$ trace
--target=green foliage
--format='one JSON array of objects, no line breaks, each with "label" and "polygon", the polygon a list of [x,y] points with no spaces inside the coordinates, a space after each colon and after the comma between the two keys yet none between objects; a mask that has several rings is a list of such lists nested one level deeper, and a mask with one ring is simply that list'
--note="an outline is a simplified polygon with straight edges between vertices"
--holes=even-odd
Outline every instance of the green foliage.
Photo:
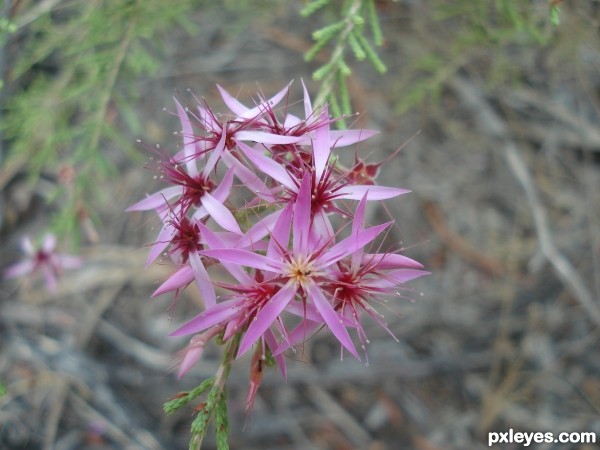
[{"label": "green foliage", "polygon": [[0,398],[6,395],[7,391],[5,387],[1,382],[0,384]]},{"label": "green foliage", "polygon": [[190,402],[195,399],[214,386],[215,382],[215,377],[210,377],[210,378],[201,383],[201,384],[189,392],[183,393],[165,403],[163,406],[164,411],[168,414],[171,414],[180,408],[186,405]]},{"label": "green foliage", "polygon": [[403,94],[397,108],[398,112],[402,113],[411,108],[428,102],[435,104],[441,94],[445,81],[470,60],[481,56],[489,58],[489,71],[484,75],[488,82],[496,84],[512,80],[519,75],[516,53],[533,46],[545,46],[551,43],[555,35],[551,27],[552,13],[548,14],[547,9],[532,2],[524,2],[520,0],[489,0],[477,2],[466,0],[458,0],[451,2],[436,0],[432,4],[433,13],[432,17],[438,27],[443,27],[446,34],[443,44],[430,47],[430,51],[411,60],[405,73],[416,81],[412,82]]},{"label": "green foliage", "polygon": [[555,26],[558,26],[560,23],[560,9],[557,4],[552,4],[549,9],[549,14],[551,23]]},{"label": "green foliage", "polygon": [[[350,115],[352,111],[346,80],[351,73],[351,70],[345,59],[345,50],[349,47],[358,61],[368,60],[379,73],[385,73],[387,68],[365,35],[365,28],[370,29],[373,42],[376,46],[381,46],[383,42],[381,30],[376,12],[374,0],[346,0],[342,2],[333,2],[329,0],[315,0],[308,3],[301,12],[302,17],[306,17],[327,6],[337,9],[339,19],[313,32],[312,36],[315,43],[305,54],[305,61],[312,61],[328,44],[333,43],[333,48],[328,61],[323,64],[313,72],[313,78],[322,83],[315,102],[318,107],[326,101],[329,102],[332,112],[339,115]],[[339,121],[337,125],[344,126],[343,121]]]},{"label": "green foliage", "polygon": [[[65,167],[74,169],[76,176],[70,185],[61,184],[52,195],[60,209],[54,218],[55,231],[77,237],[79,228],[78,219],[82,212],[95,210],[94,203],[102,200],[96,185],[115,171],[114,162],[102,149],[113,147],[123,149],[130,156],[134,155],[131,134],[142,129],[132,108],[137,94],[126,81],[155,73],[160,66],[160,35],[175,25],[193,30],[186,14],[194,7],[194,2],[186,0],[166,2],[159,0],[92,0],[84,2],[60,2],[55,11],[46,11],[20,29],[20,52],[15,55],[6,81],[11,93],[4,102],[5,113],[1,129],[10,149],[9,159],[18,161],[29,174],[31,183],[35,183],[43,172],[56,174]],[[0,24],[1,30],[10,29],[10,25]]]}]

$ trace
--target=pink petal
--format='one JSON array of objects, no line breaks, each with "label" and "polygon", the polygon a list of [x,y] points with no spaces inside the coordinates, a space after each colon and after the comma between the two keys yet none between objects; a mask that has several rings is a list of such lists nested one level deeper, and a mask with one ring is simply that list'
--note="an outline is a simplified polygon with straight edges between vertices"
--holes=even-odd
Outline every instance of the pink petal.
[{"label": "pink petal", "polygon": [[44,275],[46,286],[49,291],[53,293],[55,293],[57,289],[57,280],[56,275],[50,266],[46,265],[42,265],[42,271]]},{"label": "pink petal", "polygon": [[170,334],[170,336],[179,336],[197,333],[217,324],[225,321],[238,312],[237,304],[239,303],[239,300],[230,300],[216,304],[212,308],[207,309],[192,319]]},{"label": "pink petal", "polygon": [[302,79],[301,81],[303,88],[303,92],[304,96],[303,101],[304,105],[305,117],[307,119],[313,115],[313,110],[310,97],[307,90],[306,86],[303,81]]},{"label": "pink petal", "polygon": [[195,142],[196,138],[194,135],[192,126],[189,118],[185,110],[178,101],[174,97],[179,118],[182,126],[182,130],[184,146],[184,152],[187,170],[190,176],[194,178],[198,176],[198,172],[197,167],[194,161],[195,149]]},{"label": "pink petal", "polygon": [[313,157],[315,168],[315,174],[317,182],[319,181],[328,163],[331,151],[330,144],[330,129],[328,121],[328,112],[327,105],[324,105],[320,115],[320,119],[324,123],[315,130],[315,138],[313,144]]},{"label": "pink petal", "polygon": [[294,297],[296,293],[297,288],[293,282],[288,282],[285,286],[281,288],[257,314],[251,323],[246,332],[239,347],[238,356],[244,354],[263,334],[271,325]]},{"label": "pink petal", "polygon": [[230,193],[233,181],[234,171],[235,173],[235,168],[231,167],[225,174],[217,186],[212,193],[215,199],[222,203],[227,199]]},{"label": "pink petal", "polygon": [[366,280],[367,285],[379,288],[384,288],[384,289],[397,287],[399,285],[423,276],[430,274],[430,272],[414,269],[399,269],[389,272],[382,276],[382,278],[375,280]]},{"label": "pink petal", "polygon": [[222,87],[217,84],[217,87],[219,90],[224,103],[232,112],[239,116],[241,116],[249,110],[249,109],[230,94]]},{"label": "pink petal", "polygon": [[205,193],[202,198],[202,203],[210,215],[222,228],[241,235],[242,233],[236,220],[232,213],[220,202],[208,193]]},{"label": "pink petal", "polygon": [[423,265],[415,260],[399,254],[389,253],[380,253],[376,254],[362,254],[361,265],[375,265],[377,270],[385,270],[405,268],[422,269]]},{"label": "pink petal", "polygon": [[261,198],[270,203],[275,202],[276,198],[270,193],[270,190],[255,173],[243,165],[239,160],[226,151],[222,156],[222,159],[228,167],[235,167],[236,175],[248,189]]},{"label": "pink petal", "polygon": [[376,200],[383,200],[391,198],[411,192],[410,190],[390,187],[386,187],[374,185],[349,185],[343,187],[337,191],[339,198],[359,200],[367,193],[367,200],[371,201]]},{"label": "pink petal", "polygon": [[289,144],[296,143],[305,138],[302,136],[287,136],[258,131],[243,130],[235,133],[235,137],[236,141],[249,141],[268,145]]},{"label": "pink petal", "polygon": [[140,211],[164,208],[168,201],[172,198],[183,194],[183,187],[179,186],[171,186],[155,193],[136,203],[126,209],[127,212],[134,211]]},{"label": "pink petal", "polygon": [[268,108],[271,109],[281,101],[288,93],[290,87],[292,83],[291,82],[280,91],[268,100],[261,103],[257,106],[249,110],[242,114],[239,115],[244,118],[253,118],[258,116],[265,112]]},{"label": "pink petal", "polygon": [[322,317],[314,305],[301,302],[295,301],[289,303],[286,308],[286,312],[289,312],[295,315],[311,321],[322,323],[323,321]]},{"label": "pink petal", "polygon": [[194,280],[194,274],[192,269],[190,265],[185,265],[180,268],[173,274],[151,294],[151,297],[156,297],[165,293],[178,289],[180,289],[186,286]]},{"label": "pink petal", "polygon": [[282,249],[287,249],[289,240],[292,217],[293,204],[289,202],[282,212],[274,226],[268,246],[267,252],[267,256],[276,259],[281,259],[283,256]]},{"label": "pink petal", "polygon": [[174,235],[175,231],[172,225],[168,223],[162,226],[155,242],[152,246],[148,255],[146,262],[146,269],[150,266],[155,259],[166,249]]},{"label": "pink petal", "polygon": [[307,284],[306,288],[311,299],[331,331],[343,346],[353,355],[360,360],[360,358],[354,346],[346,328],[343,324],[342,318],[333,308],[324,296],[321,290],[313,281]]},{"label": "pink petal", "polygon": [[358,129],[356,130],[335,130],[330,132],[330,146],[333,148],[338,148],[354,144],[361,141],[365,140],[379,133],[378,131],[362,129]]},{"label": "pink petal", "polygon": [[4,276],[7,278],[16,278],[24,276],[30,273],[34,270],[35,266],[35,262],[31,260],[27,260],[12,265],[4,270]]},{"label": "pink petal", "polygon": [[[201,234],[210,248],[213,249],[226,248],[227,246],[217,235],[201,223],[199,223]],[[233,275],[240,284],[252,284],[253,280],[249,276],[239,265],[224,261],[222,261],[223,266]]]},{"label": "pink petal", "polygon": [[300,186],[294,207],[293,226],[293,251],[296,255],[308,253],[307,252],[308,237],[310,232],[311,212],[311,174],[307,172],[304,177]]},{"label": "pink petal", "polygon": [[240,149],[248,158],[255,165],[263,172],[289,189],[296,191],[297,188],[292,179],[284,167],[272,159],[253,149],[242,142],[237,142]]},{"label": "pink petal", "polygon": [[193,336],[190,341],[190,344],[185,348],[184,353],[183,360],[180,366],[177,377],[180,379],[199,361],[201,357],[204,350],[204,342],[201,336]]},{"label": "pink petal", "polygon": [[315,247],[319,247],[328,242],[333,242],[333,238],[335,234],[327,213],[320,209],[314,216],[311,229],[311,234],[309,238],[309,246]]},{"label": "pink petal", "polygon": [[203,264],[199,255],[192,251],[189,255],[189,262],[192,268],[197,286],[202,296],[206,308],[213,307],[216,303],[216,293],[212,282]]},{"label": "pink petal", "polygon": [[[241,248],[252,246],[270,233],[272,233],[277,222],[283,210],[278,210],[258,220],[237,243],[234,247]],[[289,235],[289,227],[288,229],[288,237]]]},{"label": "pink petal", "polygon": [[379,234],[387,228],[392,222],[387,223],[371,227],[369,229],[360,231],[357,236],[350,236],[341,241],[333,246],[318,259],[320,267],[327,267],[363,247],[374,239]]},{"label": "pink petal", "polygon": [[218,249],[214,250],[205,250],[200,253],[206,256],[212,257],[219,260],[231,262],[245,266],[273,272],[281,272],[283,268],[282,262],[256,253],[241,249]]},{"label": "pink petal", "polygon": [[208,178],[215,167],[217,163],[221,157],[225,149],[225,145],[227,134],[225,130],[221,134],[220,140],[216,146],[213,150],[202,172],[202,177]]},{"label": "pink petal", "polygon": [[55,250],[57,241],[55,235],[49,233],[44,236],[44,238],[41,247],[43,251],[47,253],[51,253]]},{"label": "pink petal", "polygon": [[[198,113],[199,119],[202,124],[203,128],[208,132],[220,132],[221,128],[220,124],[216,121],[215,121],[213,116],[209,110],[201,106],[198,106]],[[205,144],[201,150],[208,150]],[[205,143],[206,145],[206,141],[202,141]]]},{"label": "pink petal", "polygon": [[[366,194],[364,195],[356,209],[353,220],[352,225],[352,230],[351,235],[357,238],[360,231],[363,227],[366,207]],[[362,247],[352,254],[351,265],[353,268],[357,268],[363,252],[362,251]]]}]

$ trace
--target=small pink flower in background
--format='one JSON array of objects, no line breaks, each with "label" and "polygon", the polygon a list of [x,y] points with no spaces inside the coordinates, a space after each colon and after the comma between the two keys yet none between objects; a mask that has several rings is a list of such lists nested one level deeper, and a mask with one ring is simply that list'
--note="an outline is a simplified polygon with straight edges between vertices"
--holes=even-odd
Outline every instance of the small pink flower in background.
[{"label": "small pink flower in background", "polygon": [[63,271],[77,268],[81,266],[82,262],[80,258],[71,255],[56,253],[56,237],[49,233],[44,236],[42,243],[39,248],[36,249],[29,237],[24,237],[22,241],[22,248],[27,258],[23,261],[12,265],[5,269],[4,274],[5,278],[18,278],[32,276],[40,272],[42,273],[44,278],[47,289],[52,292],[56,292],[58,278],[62,275]]}]

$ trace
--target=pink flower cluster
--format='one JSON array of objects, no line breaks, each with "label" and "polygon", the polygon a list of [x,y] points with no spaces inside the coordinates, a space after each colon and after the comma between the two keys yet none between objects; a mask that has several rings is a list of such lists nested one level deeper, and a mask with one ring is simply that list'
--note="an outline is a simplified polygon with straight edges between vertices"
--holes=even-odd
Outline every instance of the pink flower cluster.
[{"label": "pink flower cluster", "polygon": [[[148,265],[162,254],[168,255],[179,268],[152,295],[160,295],[196,283],[206,308],[171,335],[194,335],[184,353],[179,375],[183,375],[198,361],[207,342],[219,334],[224,342],[241,333],[238,355],[246,353],[254,344],[258,344],[256,354],[272,356],[285,376],[284,351],[303,341],[306,336],[324,326],[328,327],[345,349],[360,360],[349,331],[355,330],[363,349],[368,341],[360,317],[369,316],[392,334],[375,306],[389,296],[396,296],[404,283],[428,273],[420,263],[395,252],[371,253],[365,249],[393,223],[365,226],[366,202],[389,199],[409,192],[403,189],[374,185],[377,165],[367,165],[357,159],[354,167],[344,168],[337,164],[333,151],[369,138],[376,133],[368,130],[331,130],[332,119],[326,106],[314,109],[304,85],[304,119],[289,114],[287,106],[277,106],[288,97],[289,84],[271,99],[261,99],[254,107],[247,107],[219,86],[221,97],[231,112],[222,115],[214,113],[202,99],[191,110],[176,101],[177,114],[182,126],[183,149],[174,156],[158,162],[160,177],[168,186],[131,206],[128,211],[153,210],[159,215],[162,227],[148,257]],[[208,272],[225,271],[229,281],[218,281]],[[217,297],[215,287],[227,291],[228,295]]]},{"label": "pink flower cluster", "polygon": [[6,268],[3,275],[7,278],[17,278],[28,277],[41,272],[43,275],[47,289],[52,293],[56,293],[58,284],[58,280],[64,271],[79,268],[82,263],[81,259],[71,255],[59,253],[56,250],[57,243],[56,236],[48,232],[44,237],[40,245],[36,248],[29,237],[24,237],[21,242],[21,246],[25,254],[25,259]]}]

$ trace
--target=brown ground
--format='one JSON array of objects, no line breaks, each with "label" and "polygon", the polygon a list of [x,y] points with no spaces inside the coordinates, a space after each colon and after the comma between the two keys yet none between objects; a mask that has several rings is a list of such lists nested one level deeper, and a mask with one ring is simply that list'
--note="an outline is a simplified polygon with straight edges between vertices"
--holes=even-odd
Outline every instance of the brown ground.
[{"label": "brown ground", "polygon": [[[243,412],[249,361],[244,357],[233,368],[229,386],[231,449],[431,450],[487,448],[487,431],[595,431],[600,442],[600,131],[600,56],[597,31],[600,18],[597,1],[564,6],[558,41],[547,46],[506,45],[500,50],[482,44],[451,57],[437,76],[440,98],[401,115],[395,112],[402,98],[428,76],[426,71],[416,72],[411,62],[434,50],[448,56],[461,23],[432,21],[428,2],[381,2],[386,47],[381,53],[391,70],[382,78],[369,68],[358,69],[351,80],[351,93],[362,125],[382,132],[359,149],[379,162],[420,130],[420,134],[382,169],[380,183],[413,189],[412,194],[386,203],[397,224],[391,238],[408,249],[406,254],[423,262],[433,275],[411,284],[413,301],[399,298],[396,310],[402,314],[390,324],[400,341],[399,345],[375,325],[368,327],[370,367],[347,358],[340,363],[338,345],[324,332],[310,341],[302,355],[290,355],[287,384],[274,371],[267,374],[245,430]],[[199,298],[191,289],[181,298],[172,321],[167,311],[170,298],[149,299],[150,294],[171,269],[163,264],[144,271],[145,245],[154,239],[153,216],[122,213],[129,204],[156,189],[151,173],[127,163],[122,176],[104,187],[109,201],[100,212],[100,245],[84,247],[86,267],[63,278],[57,296],[48,296],[41,286],[3,282],[0,297],[0,377],[10,393],[0,400],[0,449],[186,449],[192,412],[189,407],[168,418],[161,410],[162,402],[215,372],[220,349],[210,346],[200,366],[179,382],[169,370],[173,356],[186,341],[164,337],[186,316],[197,310]],[[299,79],[309,80],[312,67],[302,61],[313,23],[301,21],[293,8],[253,19],[247,31],[224,28],[232,13],[196,14],[201,31],[191,39],[175,29],[166,42],[168,55],[160,76],[140,81],[141,101],[135,107],[146,126],[145,142],[175,145],[175,122],[161,107],[172,109],[172,94],[190,89],[220,109],[215,83],[220,83],[247,102],[258,87],[268,95],[295,78],[292,100],[300,99]],[[28,215],[19,227],[4,234],[13,261],[17,256],[16,243],[23,230],[37,231],[44,214]],[[532,444],[530,449],[590,449],[599,447],[580,444]],[[382,208],[373,211],[373,221],[381,221],[389,214]],[[503,443],[495,448],[522,448]],[[209,435],[206,448],[215,446]],[[319,85],[308,84],[314,94]],[[32,207],[39,204],[33,192]]]}]

